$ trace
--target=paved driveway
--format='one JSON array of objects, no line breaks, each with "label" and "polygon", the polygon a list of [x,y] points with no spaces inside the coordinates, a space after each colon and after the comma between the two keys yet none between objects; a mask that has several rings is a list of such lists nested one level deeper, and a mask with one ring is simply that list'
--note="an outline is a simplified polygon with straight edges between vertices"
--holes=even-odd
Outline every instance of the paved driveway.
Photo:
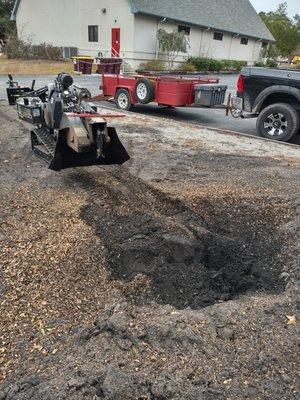
[{"label": "paved driveway", "polygon": [[[134,111],[142,114],[165,117],[194,123],[210,127],[214,127],[223,129],[236,131],[253,135],[256,135],[256,119],[240,120],[242,119],[235,119],[230,116],[226,117],[225,114],[225,110],[201,108],[197,109],[193,108],[168,108],[150,104],[151,105],[139,105],[135,106]],[[221,78],[220,83],[228,86],[228,92],[236,93],[236,84],[238,75],[225,75],[219,77]]]},{"label": "paved driveway", "polygon": [[[216,109],[209,109],[179,108],[173,109],[164,107],[160,107],[151,104],[149,105],[139,105],[135,106],[135,112],[142,114],[175,119],[182,121],[192,122],[201,125],[209,127],[231,130],[248,134],[256,135],[256,131],[255,127],[256,123],[256,119],[249,119],[245,120],[239,119],[235,119],[230,116],[226,117],[224,110]],[[100,76],[96,75],[91,76],[80,76],[74,78],[75,84],[86,87],[91,91],[93,96],[99,93]],[[230,92],[235,93],[235,89],[238,75],[220,75],[220,83],[228,85],[228,93]],[[6,96],[5,90],[7,78],[4,76],[0,76],[0,99],[4,99]],[[45,85],[53,80],[54,77],[40,77],[36,78],[36,86],[37,88]],[[28,76],[18,76],[17,79],[20,84],[30,85],[31,83],[32,77]],[[103,102],[99,103],[109,107],[115,108],[114,103]]]}]

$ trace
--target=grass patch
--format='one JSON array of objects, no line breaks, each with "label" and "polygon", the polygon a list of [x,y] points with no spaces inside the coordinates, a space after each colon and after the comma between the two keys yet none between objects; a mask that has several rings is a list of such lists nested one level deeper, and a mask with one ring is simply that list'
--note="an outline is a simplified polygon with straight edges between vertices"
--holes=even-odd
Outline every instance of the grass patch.
[{"label": "grass patch", "polygon": [[[16,75],[33,75],[37,76],[50,75],[56,75],[61,72],[66,72],[72,75],[77,75],[74,69],[72,60],[61,61],[43,60],[37,60],[15,59],[7,59],[4,55],[0,56],[0,75],[5,75],[9,74]],[[96,66],[93,67],[96,68]]]}]

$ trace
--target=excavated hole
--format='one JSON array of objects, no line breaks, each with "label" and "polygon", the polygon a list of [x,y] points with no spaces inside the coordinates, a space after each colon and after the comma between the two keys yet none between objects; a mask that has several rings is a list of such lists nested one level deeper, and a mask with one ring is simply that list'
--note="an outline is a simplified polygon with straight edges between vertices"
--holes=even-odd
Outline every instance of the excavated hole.
[{"label": "excavated hole", "polygon": [[113,235],[115,240],[109,239],[109,232],[100,235],[108,250],[108,261],[113,278],[127,282],[134,281],[137,276],[142,275],[150,278],[150,286],[152,295],[156,301],[166,304],[171,304],[179,308],[191,307],[198,308],[213,304],[221,300],[229,300],[248,291],[263,290],[277,290],[280,270],[274,269],[269,264],[270,270],[266,269],[264,263],[253,254],[248,246],[243,242],[207,232],[187,236],[169,229],[152,216],[145,214],[137,214],[129,216],[112,218],[109,228],[119,233]]},{"label": "excavated hole", "polygon": [[[109,182],[101,187],[103,191],[110,189],[110,200],[115,203],[104,208],[95,199],[82,209],[82,219],[92,225],[107,249],[107,260],[112,278],[124,283],[124,287],[132,285],[131,296],[140,301],[155,301],[165,304],[170,304],[180,309],[188,307],[197,308],[208,306],[220,301],[227,301],[248,292],[260,291],[277,292],[283,289],[283,284],[279,278],[283,263],[280,257],[282,245],[282,237],[278,234],[278,230],[272,223],[272,216],[268,214],[270,210],[264,210],[261,203],[258,219],[254,217],[259,207],[256,203],[247,204],[245,200],[241,201],[244,206],[235,213],[227,198],[223,206],[218,198],[210,203],[206,201],[198,205],[205,207],[205,224],[200,216],[181,203],[170,199],[144,184],[139,189],[135,180],[136,199],[127,199],[128,192],[120,194],[126,185],[127,189],[131,190],[129,182],[120,182],[115,189]],[[116,212],[116,208],[123,204],[123,197],[132,204],[132,210],[125,213]],[[139,283],[148,286],[148,291],[138,287]],[[146,205],[140,202],[140,196],[147,198]],[[258,220],[249,227],[248,221]]]}]

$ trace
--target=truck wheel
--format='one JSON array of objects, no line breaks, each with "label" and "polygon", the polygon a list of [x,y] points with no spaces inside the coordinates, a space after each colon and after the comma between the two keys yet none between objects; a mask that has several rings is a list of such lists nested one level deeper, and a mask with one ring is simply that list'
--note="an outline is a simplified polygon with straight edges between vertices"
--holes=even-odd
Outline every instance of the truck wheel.
[{"label": "truck wheel", "polygon": [[125,110],[127,110],[128,111],[133,109],[133,105],[131,102],[131,100],[130,95],[128,91],[124,89],[119,89],[116,94],[115,97],[115,101],[118,109]]},{"label": "truck wheel", "polygon": [[279,141],[287,141],[291,139],[298,131],[300,127],[300,121],[299,114],[291,105],[284,103],[276,103],[265,108],[259,115],[257,121],[257,133],[263,137]]},{"label": "truck wheel", "polygon": [[153,101],[155,96],[155,86],[150,80],[143,78],[139,79],[138,80],[136,86],[136,95],[139,102],[139,103],[143,104],[147,104]]}]

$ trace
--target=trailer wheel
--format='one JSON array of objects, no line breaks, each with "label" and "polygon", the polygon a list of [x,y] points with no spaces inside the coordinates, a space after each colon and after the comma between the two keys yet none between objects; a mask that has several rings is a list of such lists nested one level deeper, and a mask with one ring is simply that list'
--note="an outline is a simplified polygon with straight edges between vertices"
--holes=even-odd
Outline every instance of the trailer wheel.
[{"label": "trailer wheel", "polygon": [[133,104],[132,104],[129,92],[125,89],[119,89],[116,94],[115,97],[115,101],[118,109],[125,110],[127,110],[128,111],[133,109]]},{"label": "trailer wheel", "polygon": [[296,109],[289,104],[283,103],[276,103],[265,108],[259,115],[257,121],[257,132],[263,137],[279,141],[287,141],[291,139],[298,131],[300,127],[300,119],[299,114]]},{"label": "trailer wheel", "polygon": [[155,96],[155,86],[149,79],[143,78],[141,78],[137,80],[136,89],[136,95],[139,102],[139,103],[143,104],[147,104],[153,101]]}]

